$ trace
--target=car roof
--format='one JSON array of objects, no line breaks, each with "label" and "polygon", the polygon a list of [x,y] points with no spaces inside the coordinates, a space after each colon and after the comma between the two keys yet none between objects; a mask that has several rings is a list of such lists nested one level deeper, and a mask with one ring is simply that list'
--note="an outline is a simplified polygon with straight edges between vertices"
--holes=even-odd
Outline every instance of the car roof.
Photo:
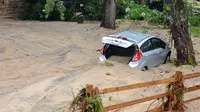
[{"label": "car roof", "polygon": [[118,36],[124,36],[130,41],[137,43],[137,44],[143,40],[148,38],[153,37],[151,35],[138,32],[130,31],[125,31],[115,34]]}]

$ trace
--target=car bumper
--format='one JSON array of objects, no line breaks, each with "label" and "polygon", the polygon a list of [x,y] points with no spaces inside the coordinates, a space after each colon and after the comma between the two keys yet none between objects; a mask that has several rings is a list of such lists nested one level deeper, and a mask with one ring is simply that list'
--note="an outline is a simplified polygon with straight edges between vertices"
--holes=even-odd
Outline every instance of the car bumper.
[{"label": "car bumper", "polygon": [[105,61],[106,59],[105,55],[100,54],[99,57],[100,62],[101,61]]},{"label": "car bumper", "polygon": [[139,63],[141,62],[139,61],[137,62],[129,62],[128,66],[129,65],[132,69],[133,68],[141,69],[139,65],[141,65]]},{"label": "car bumper", "polygon": [[[138,62],[129,62],[129,64],[128,65],[132,68],[142,69],[142,67],[140,67],[140,61],[136,61]],[[105,55],[100,54],[99,56],[99,60],[103,62],[103,61],[107,60],[106,59]]]}]

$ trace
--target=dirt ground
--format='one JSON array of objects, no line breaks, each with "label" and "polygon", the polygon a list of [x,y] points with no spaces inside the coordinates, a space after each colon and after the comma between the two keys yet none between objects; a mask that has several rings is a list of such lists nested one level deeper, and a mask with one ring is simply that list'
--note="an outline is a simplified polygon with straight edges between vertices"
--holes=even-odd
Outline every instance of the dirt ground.
[{"label": "dirt ground", "polygon": [[[168,30],[155,26],[150,27],[145,23],[135,24],[137,23],[132,24],[128,21],[122,22],[116,30],[110,30],[99,27],[99,22],[86,22],[83,24],[79,24],[71,22],[50,22],[28,21],[0,20],[0,112],[53,112],[57,111],[64,112],[62,111],[68,112],[69,111],[62,107],[68,107],[70,102],[73,98],[73,93],[76,94],[78,90],[87,84],[92,84],[100,88],[111,87],[122,85],[167,78],[173,75],[178,70],[187,73],[200,72],[200,66],[193,67],[187,66],[176,67],[171,63],[170,63],[153,68],[145,72],[128,67],[128,65],[114,61],[110,61],[115,65],[111,67],[104,66],[98,59],[99,52],[95,51],[102,47],[101,39],[103,36],[128,29],[130,30],[143,31],[147,32],[153,35],[156,35],[169,42],[169,38]],[[103,101],[105,105],[142,98],[150,95],[154,95],[157,93],[161,93],[165,91],[165,85],[154,86],[154,87],[116,93],[105,95],[103,97]],[[147,109],[150,102],[148,102],[117,111],[122,112],[141,112]],[[193,40],[197,60],[200,61],[200,38],[192,38]],[[198,112],[200,102],[198,101],[188,104],[188,112]],[[196,78],[185,82],[188,87],[196,84],[200,84],[200,78]],[[199,91],[191,93],[185,95],[186,99],[188,98],[200,96]],[[175,50],[173,50],[173,59],[175,54]],[[110,75],[106,75],[106,73],[110,73]],[[112,96],[112,100],[108,100]]]}]

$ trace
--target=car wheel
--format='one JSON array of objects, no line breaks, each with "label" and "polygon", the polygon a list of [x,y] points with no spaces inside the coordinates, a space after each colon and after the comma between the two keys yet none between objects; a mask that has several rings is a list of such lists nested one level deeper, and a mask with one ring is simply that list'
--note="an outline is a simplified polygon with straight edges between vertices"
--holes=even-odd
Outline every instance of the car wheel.
[{"label": "car wheel", "polygon": [[166,64],[170,59],[170,57],[171,53],[169,52],[165,59],[164,64]]},{"label": "car wheel", "polygon": [[147,71],[148,69],[147,65],[146,67],[145,65],[142,69],[142,71]]}]

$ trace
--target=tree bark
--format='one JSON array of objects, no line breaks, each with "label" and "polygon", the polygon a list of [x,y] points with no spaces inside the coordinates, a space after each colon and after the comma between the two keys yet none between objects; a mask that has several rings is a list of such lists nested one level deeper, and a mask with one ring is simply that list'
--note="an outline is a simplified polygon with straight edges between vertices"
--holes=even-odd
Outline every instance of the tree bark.
[{"label": "tree bark", "polygon": [[100,26],[101,27],[113,29],[115,29],[115,25],[116,11],[116,1],[114,0],[103,0],[103,19]]},{"label": "tree bark", "polygon": [[169,13],[170,26],[172,35],[172,39],[174,40],[174,45],[176,49],[177,53],[177,61],[179,65],[181,64],[185,64],[196,65],[195,55],[191,38],[188,28],[188,10],[187,6],[184,2],[183,0],[175,0],[177,1],[171,0],[167,0],[170,9],[168,13]]}]

